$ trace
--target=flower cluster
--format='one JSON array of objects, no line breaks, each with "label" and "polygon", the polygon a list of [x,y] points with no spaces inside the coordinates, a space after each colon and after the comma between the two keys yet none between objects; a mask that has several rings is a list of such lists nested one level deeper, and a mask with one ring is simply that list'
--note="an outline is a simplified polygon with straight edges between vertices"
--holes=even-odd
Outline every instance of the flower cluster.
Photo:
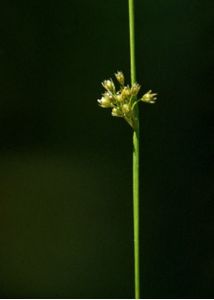
[{"label": "flower cluster", "polygon": [[102,81],[102,85],[106,91],[102,94],[102,98],[97,100],[99,104],[102,108],[112,108],[112,116],[124,118],[134,130],[135,129],[136,123],[136,112],[135,108],[136,104],[141,101],[152,104],[156,102],[157,96],[156,98],[157,93],[154,93],[150,90],[140,98],[138,100],[138,94],[140,90],[141,86],[137,83],[132,84],[131,87],[129,85],[125,85],[125,81],[124,74],[120,71],[114,74],[119,85],[119,89],[117,90],[114,83],[112,79]]}]

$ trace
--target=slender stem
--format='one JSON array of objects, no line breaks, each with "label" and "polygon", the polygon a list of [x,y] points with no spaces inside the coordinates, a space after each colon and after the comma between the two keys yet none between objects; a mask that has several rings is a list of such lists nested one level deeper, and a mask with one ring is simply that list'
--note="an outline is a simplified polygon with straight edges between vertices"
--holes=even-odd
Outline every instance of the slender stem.
[{"label": "slender stem", "polygon": [[[140,267],[139,244],[139,117],[138,106],[135,106],[136,114],[136,126],[133,135],[133,210],[134,244],[134,272],[135,294],[135,299],[140,299]],[[136,82],[136,75],[135,52],[135,31],[134,24],[135,26],[134,15],[134,0],[128,0],[129,6],[129,21],[130,43],[130,59],[131,81],[132,84]]]},{"label": "slender stem", "polygon": [[130,60],[131,78],[131,82],[132,84],[136,82],[136,71],[135,54],[135,26],[134,9],[134,0],[128,0],[129,2],[129,25],[130,43]]},{"label": "slender stem", "polygon": [[139,245],[139,131],[134,131],[133,136],[133,208],[134,230],[134,268],[135,290],[135,299],[139,299],[140,297],[140,266]]}]

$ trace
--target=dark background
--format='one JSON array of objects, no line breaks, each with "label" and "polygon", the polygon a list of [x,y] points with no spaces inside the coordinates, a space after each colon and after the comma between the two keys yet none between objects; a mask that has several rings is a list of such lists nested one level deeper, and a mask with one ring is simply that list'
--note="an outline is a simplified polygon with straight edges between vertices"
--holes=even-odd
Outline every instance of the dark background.
[{"label": "dark background", "polygon": [[[17,1],[7,0],[0,3],[0,294],[1,298],[133,298],[132,171],[132,131],[123,120],[110,117],[110,111],[101,109],[97,106],[96,99],[100,97],[102,90],[100,82],[122,69],[129,78],[129,50],[127,1],[117,0],[68,1],[21,0]],[[141,105],[142,132],[141,175],[141,237],[142,297],[147,298],[214,298],[214,224],[212,143],[213,139],[213,117],[214,17],[214,0],[136,0],[136,49],[138,82],[143,84],[144,93],[151,88],[159,93],[157,105]]]}]

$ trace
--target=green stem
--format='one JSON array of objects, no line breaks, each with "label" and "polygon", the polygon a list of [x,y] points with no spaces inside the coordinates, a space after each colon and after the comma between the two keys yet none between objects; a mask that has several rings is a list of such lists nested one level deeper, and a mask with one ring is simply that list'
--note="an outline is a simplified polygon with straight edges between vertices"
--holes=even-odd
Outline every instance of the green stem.
[{"label": "green stem", "polygon": [[140,297],[140,267],[139,246],[139,130],[135,130],[133,134],[133,210],[134,232],[134,269],[135,291],[135,299],[139,299]]},{"label": "green stem", "polygon": [[[134,272],[135,294],[135,299],[140,299],[140,267],[139,244],[139,117],[138,106],[135,106],[136,116],[136,126],[134,130],[133,137],[133,208],[134,242]],[[135,26],[134,15],[134,0],[128,0],[129,6],[129,21],[130,43],[130,59],[131,81],[132,84],[136,82],[136,75],[135,52],[135,31],[134,24]]]},{"label": "green stem", "polygon": [[129,2],[129,25],[130,43],[130,60],[131,78],[131,82],[132,84],[136,82],[136,71],[135,54],[135,28],[134,11],[134,0],[128,0]]}]

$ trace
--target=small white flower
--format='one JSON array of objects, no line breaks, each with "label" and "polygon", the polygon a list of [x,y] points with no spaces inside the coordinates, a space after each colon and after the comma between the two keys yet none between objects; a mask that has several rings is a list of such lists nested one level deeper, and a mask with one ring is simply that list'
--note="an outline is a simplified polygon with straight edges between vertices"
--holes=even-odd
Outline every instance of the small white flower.
[{"label": "small white flower", "polygon": [[115,86],[112,80],[104,80],[102,83],[103,86],[106,90],[111,92],[112,93],[116,92],[115,91]]},{"label": "small white flower", "polygon": [[124,75],[121,71],[117,71],[117,73],[115,73],[115,76],[117,80],[120,84],[120,85],[124,85],[125,80]]},{"label": "small white flower", "polygon": [[102,98],[97,100],[100,106],[104,108],[108,108],[112,107],[112,104],[110,98],[106,96],[102,97]]},{"label": "small white flower", "polygon": [[143,95],[141,99],[142,101],[150,104],[154,104],[156,102],[157,98],[156,95],[157,97],[157,93],[152,93],[152,90],[150,90],[145,94]]}]

